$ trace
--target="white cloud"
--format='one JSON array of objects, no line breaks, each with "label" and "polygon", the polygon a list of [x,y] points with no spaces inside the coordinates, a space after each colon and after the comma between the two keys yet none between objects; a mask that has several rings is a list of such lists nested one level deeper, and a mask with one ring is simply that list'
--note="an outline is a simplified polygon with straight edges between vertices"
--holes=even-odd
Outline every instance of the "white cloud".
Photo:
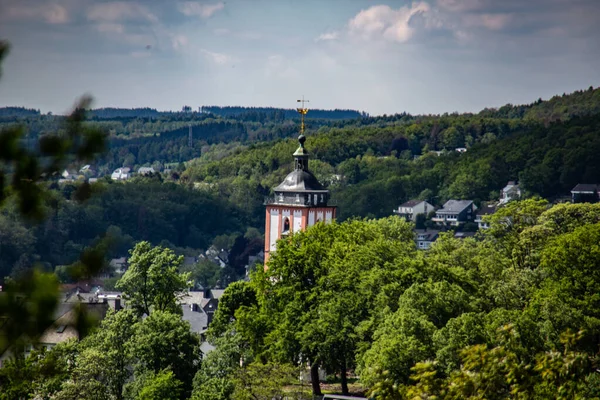
[{"label": "white cloud", "polygon": [[193,16],[197,16],[205,19],[209,18],[217,12],[223,9],[226,3],[222,2],[218,2],[213,4],[208,4],[192,1],[186,1],[177,5],[179,11],[186,16],[190,17]]},{"label": "white cloud", "polygon": [[87,16],[88,20],[93,21],[101,22],[105,21],[112,22],[127,20],[143,20],[151,22],[157,22],[159,19],[144,6],[135,2],[116,1],[114,2],[100,3],[92,6],[88,9]]},{"label": "white cloud", "polygon": [[215,64],[220,65],[224,65],[234,61],[234,58],[226,54],[214,52],[204,49],[200,49],[200,52],[208,59]]},{"label": "white cloud", "polygon": [[409,6],[405,6],[395,10],[386,5],[381,5],[373,6],[365,10],[361,10],[356,16],[349,21],[348,28],[351,34],[355,34],[367,38],[378,37],[382,37],[388,40],[402,43],[407,41],[414,35],[414,29],[410,24],[413,17],[417,15],[427,14],[430,10],[429,4],[423,2],[416,2]]},{"label": "white cloud", "polygon": [[16,3],[2,9],[2,19],[5,19],[9,21],[24,20],[30,20],[43,21],[49,24],[67,24],[70,20],[70,16],[68,10],[64,6],[57,4],[54,4],[25,5]]},{"label": "white cloud", "polygon": [[316,41],[326,41],[337,40],[339,37],[339,32],[335,31],[331,32],[327,32],[320,35],[316,38]]}]

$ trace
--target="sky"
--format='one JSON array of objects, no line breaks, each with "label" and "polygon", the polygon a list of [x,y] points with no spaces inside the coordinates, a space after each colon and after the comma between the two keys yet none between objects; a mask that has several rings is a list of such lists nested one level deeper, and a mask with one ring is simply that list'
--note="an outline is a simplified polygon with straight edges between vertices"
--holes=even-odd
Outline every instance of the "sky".
[{"label": "sky", "polygon": [[293,108],[302,96],[310,100],[309,107],[324,109],[357,109],[375,115],[399,113],[434,114],[449,112],[476,112],[486,107],[528,103],[600,84],[600,0],[426,0],[422,1],[330,0],[211,0],[191,1],[163,0],[113,1],[87,0],[0,0],[0,38],[9,42],[12,49],[2,65],[0,84],[0,106],[23,106],[55,113],[67,113],[81,95],[92,94],[95,107],[149,107],[161,110],[179,110],[184,106],[220,105],[267,106]]}]

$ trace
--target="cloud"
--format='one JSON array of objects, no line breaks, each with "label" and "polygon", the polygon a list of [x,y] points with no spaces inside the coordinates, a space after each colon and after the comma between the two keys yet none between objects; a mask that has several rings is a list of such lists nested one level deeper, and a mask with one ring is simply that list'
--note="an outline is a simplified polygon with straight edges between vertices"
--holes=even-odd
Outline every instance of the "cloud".
[{"label": "cloud", "polygon": [[28,20],[43,21],[49,24],[67,24],[70,20],[70,16],[67,8],[61,5],[57,4],[22,5],[22,4],[16,3],[7,7],[2,10],[3,18],[9,21],[24,20]]},{"label": "cloud", "polygon": [[386,5],[377,5],[361,11],[353,18],[349,21],[348,26],[350,33],[361,36],[365,38],[382,37],[387,40],[403,43],[408,41],[414,35],[414,29],[410,24],[412,19],[417,15],[427,14],[430,10],[429,4],[422,2],[416,2],[409,6],[405,6],[395,10]]},{"label": "cloud", "polygon": [[134,2],[117,1],[115,2],[100,3],[92,6],[88,9],[87,16],[88,20],[99,22],[112,22],[128,20],[139,20],[153,22],[158,22],[158,18],[144,6],[138,3]]},{"label": "cloud", "polygon": [[224,65],[234,61],[234,58],[226,54],[214,52],[204,49],[200,49],[200,52],[208,59],[215,64],[220,65]]},{"label": "cloud", "polygon": [[226,3],[222,2],[218,2],[213,4],[206,4],[198,2],[192,1],[186,1],[177,5],[178,10],[187,17],[196,16],[206,19],[209,18],[217,12],[223,9]]},{"label": "cloud", "polygon": [[337,40],[339,36],[339,32],[335,31],[331,32],[323,33],[316,38],[316,41],[326,41]]}]

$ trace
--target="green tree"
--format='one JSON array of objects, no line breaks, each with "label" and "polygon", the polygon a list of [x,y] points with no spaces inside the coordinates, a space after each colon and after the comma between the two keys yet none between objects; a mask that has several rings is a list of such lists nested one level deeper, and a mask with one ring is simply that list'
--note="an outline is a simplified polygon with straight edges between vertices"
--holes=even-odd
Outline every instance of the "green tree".
[{"label": "green tree", "polygon": [[162,370],[157,373],[146,376],[144,380],[144,383],[137,397],[140,400],[174,400],[179,399],[182,387],[182,385],[180,381],[176,379],[172,371],[168,370]]},{"label": "green tree", "polygon": [[160,247],[153,247],[147,242],[140,242],[130,251],[129,268],[117,284],[117,288],[123,291],[128,301],[139,315],[145,314],[150,315],[151,311],[163,311],[180,312],[177,301],[190,286],[189,273],[181,274],[178,271],[183,262],[183,256],[176,256],[172,250]]},{"label": "green tree", "polygon": [[191,332],[189,323],[183,321],[179,315],[161,311],[154,311],[151,315],[134,325],[134,335],[127,344],[129,350],[133,357],[133,362],[137,376],[149,371],[158,374],[161,370],[169,369],[182,384],[182,395],[188,397],[191,393],[193,378],[200,365],[202,355],[199,346],[199,338],[197,334]]}]

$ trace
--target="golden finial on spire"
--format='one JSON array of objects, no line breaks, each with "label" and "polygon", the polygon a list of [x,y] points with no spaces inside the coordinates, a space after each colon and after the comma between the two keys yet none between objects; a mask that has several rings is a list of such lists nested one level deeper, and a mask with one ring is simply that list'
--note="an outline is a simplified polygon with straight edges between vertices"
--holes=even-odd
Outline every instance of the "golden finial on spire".
[{"label": "golden finial on spire", "polygon": [[305,127],[304,118],[308,111],[308,108],[305,108],[305,103],[309,102],[309,100],[305,100],[303,95],[302,99],[296,101],[301,103],[303,103],[302,104],[301,108],[297,108],[297,110],[301,115],[301,134],[303,134],[305,129]]}]

